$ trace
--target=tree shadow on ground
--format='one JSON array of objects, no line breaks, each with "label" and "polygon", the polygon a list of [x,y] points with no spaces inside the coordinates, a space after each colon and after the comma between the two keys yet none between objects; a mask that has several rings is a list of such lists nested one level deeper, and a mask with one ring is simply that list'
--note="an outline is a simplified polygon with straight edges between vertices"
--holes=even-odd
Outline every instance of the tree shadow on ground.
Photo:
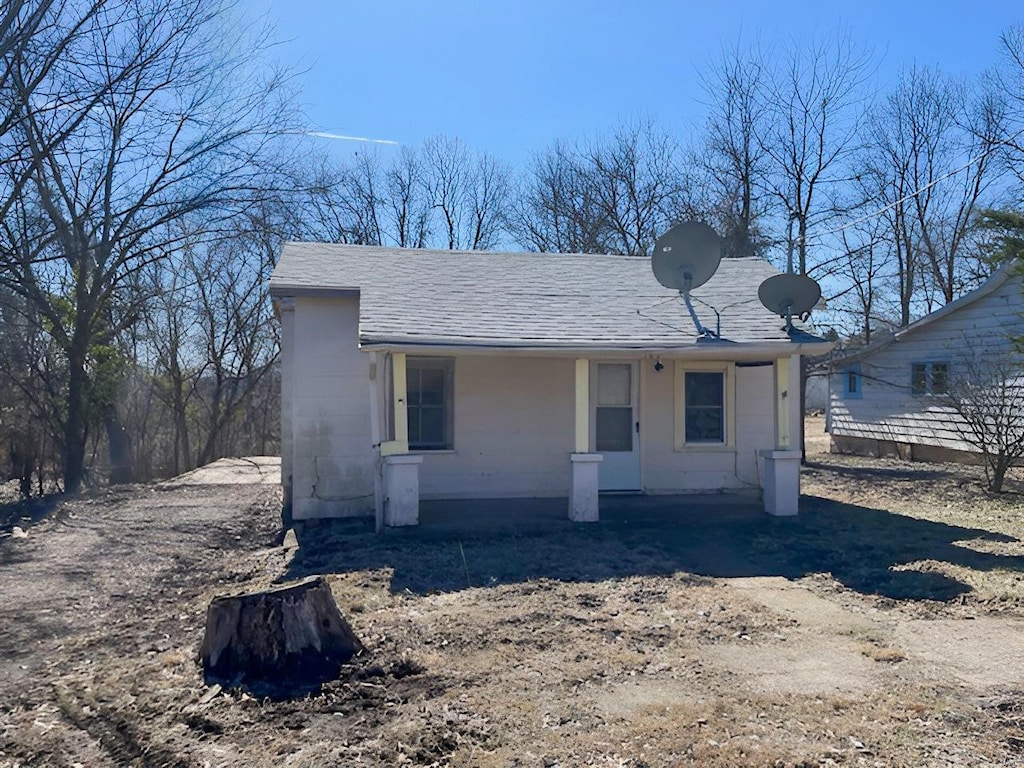
[{"label": "tree shadow on ground", "polygon": [[24,529],[38,522],[51,514],[66,497],[61,494],[51,494],[49,495],[0,504],[0,532],[10,532],[14,526],[19,526]]},{"label": "tree shadow on ground", "polygon": [[[572,582],[589,582],[639,575],[664,575],[681,572],[710,577],[780,576],[794,579],[816,573],[828,573],[851,590],[901,600],[953,600],[972,587],[943,573],[897,568],[922,560],[939,561],[972,569],[1024,571],[1024,557],[984,553],[955,543],[966,540],[1017,541],[1013,537],[979,528],[960,527],[817,497],[803,496],[799,518],[772,518],[753,504],[696,504],[682,496],[644,504],[643,500],[602,501],[602,522],[594,524],[571,524],[553,505],[548,516],[534,515],[527,524],[515,525],[500,514],[514,504],[542,503],[501,501],[447,502],[466,520],[466,525],[430,525],[375,534],[368,523],[349,521],[309,528],[299,534],[300,547],[290,565],[286,579],[321,573],[390,569],[392,592],[429,593],[547,578]],[[503,521],[481,526],[478,521],[489,518]]]},{"label": "tree shadow on ground", "polygon": [[825,463],[809,461],[803,467],[808,470],[818,470],[837,475],[853,478],[873,478],[920,481],[954,481],[960,479],[963,474],[962,466],[957,472],[943,469],[924,468],[912,465],[909,469],[904,466],[893,467],[865,466],[848,465],[835,462]]}]

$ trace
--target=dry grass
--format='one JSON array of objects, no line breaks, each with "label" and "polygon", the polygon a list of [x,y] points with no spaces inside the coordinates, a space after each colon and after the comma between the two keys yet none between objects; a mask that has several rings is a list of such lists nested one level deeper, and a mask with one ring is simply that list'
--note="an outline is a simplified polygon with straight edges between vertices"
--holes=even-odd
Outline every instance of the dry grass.
[{"label": "dry grass", "polygon": [[[943,651],[979,659],[976,677],[1002,651],[981,632],[1002,628],[1001,643],[1021,634],[1024,512],[1016,497],[990,498],[979,493],[972,470],[819,456],[805,474],[804,512],[798,521],[715,513],[674,526],[654,520],[563,529],[558,536],[479,532],[451,538],[422,531],[379,537],[352,526],[320,527],[294,557],[273,543],[274,498],[264,489],[133,489],[71,504],[31,529],[28,540],[0,542],[0,618],[6,626],[0,675],[0,765],[493,766],[923,766],[1024,765],[1020,731],[1024,700],[1018,665],[989,665],[997,683],[958,677],[957,661],[939,665],[928,660]],[[235,692],[209,697],[195,660],[205,606],[215,593],[250,589],[311,572],[328,573],[337,600],[370,652],[318,694],[296,701],[263,701]],[[920,643],[977,625],[980,631],[921,653]]]}]

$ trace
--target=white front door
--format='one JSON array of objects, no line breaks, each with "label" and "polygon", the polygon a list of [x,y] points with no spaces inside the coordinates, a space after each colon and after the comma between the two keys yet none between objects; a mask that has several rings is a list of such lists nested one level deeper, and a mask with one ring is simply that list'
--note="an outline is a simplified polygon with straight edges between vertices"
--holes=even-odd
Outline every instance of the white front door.
[{"label": "white front door", "polygon": [[604,457],[599,467],[599,489],[603,491],[636,491],[641,489],[640,472],[638,386],[639,363],[599,363],[593,363],[591,395],[594,450]]}]

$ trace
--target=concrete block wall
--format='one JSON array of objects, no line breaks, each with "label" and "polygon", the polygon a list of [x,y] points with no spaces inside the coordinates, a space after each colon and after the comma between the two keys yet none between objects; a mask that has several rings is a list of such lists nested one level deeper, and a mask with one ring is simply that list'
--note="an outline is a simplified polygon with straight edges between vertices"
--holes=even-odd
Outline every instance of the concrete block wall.
[{"label": "concrete block wall", "polygon": [[294,519],[372,515],[374,511],[374,486],[375,456],[372,444],[370,413],[369,355],[358,350],[358,298],[312,298],[300,297],[295,300],[293,357],[291,361],[292,511]]},{"label": "concrete block wall", "polygon": [[736,439],[734,446],[676,451],[675,444],[674,378],[669,364],[660,372],[654,372],[652,361],[645,359],[640,363],[644,368],[641,373],[641,407],[643,411],[641,434],[644,490],[651,493],[695,492],[699,491],[760,489],[763,475],[763,459],[758,455],[761,450],[775,448],[774,373],[772,365],[756,367],[739,366],[734,370]]},{"label": "concrete block wall", "polygon": [[294,367],[294,298],[283,298],[278,301],[281,329],[281,402],[280,406],[281,424],[281,482],[283,494],[284,519],[287,524],[292,514],[292,467],[294,444],[292,433],[293,386],[292,382]]},{"label": "concrete block wall", "polygon": [[463,356],[456,359],[454,373],[454,452],[425,452],[420,475],[421,491],[424,498],[564,497],[569,495],[571,483],[570,455],[573,449],[575,376],[573,359],[487,356]]}]

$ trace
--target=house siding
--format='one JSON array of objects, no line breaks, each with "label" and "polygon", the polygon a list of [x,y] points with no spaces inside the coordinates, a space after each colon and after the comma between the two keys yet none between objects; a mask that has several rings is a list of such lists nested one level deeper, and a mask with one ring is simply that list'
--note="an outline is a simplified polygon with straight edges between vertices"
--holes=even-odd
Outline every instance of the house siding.
[{"label": "house siding", "polygon": [[295,300],[294,321],[294,354],[284,362],[286,378],[291,367],[292,512],[295,519],[373,515],[375,458],[372,444],[369,402],[369,355],[358,350],[358,326],[359,306],[357,298],[299,298]]},{"label": "house siding", "polygon": [[294,301],[283,302],[280,314],[281,336],[281,402],[280,406],[281,426],[281,479],[284,507],[287,516],[292,511],[292,472],[294,443],[292,435],[293,385],[295,345],[294,326]]},{"label": "house siding", "polygon": [[460,356],[454,363],[454,450],[449,452],[425,451],[420,473],[421,494],[423,498],[548,497],[568,495],[570,484],[570,458],[574,437],[574,363],[571,359],[481,356]]},{"label": "house siding", "polygon": [[[419,478],[421,498],[568,497],[575,432],[575,357],[566,358],[467,354],[456,357],[453,378],[453,451],[424,451]],[[358,347],[359,299],[297,297],[292,312],[282,314],[283,364],[283,479],[291,478],[293,519],[373,515],[377,459],[371,428],[370,355]],[[640,443],[643,490],[650,493],[711,492],[722,490],[760,490],[764,471],[759,451],[775,448],[774,371],[770,361],[758,366],[741,365],[734,368],[735,444],[720,449],[675,450],[674,380],[671,357],[664,355],[665,369],[656,373],[652,356],[640,360]],[[791,425],[794,447],[798,447],[800,417],[798,405],[799,357],[793,356],[790,367]]]},{"label": "house siding", "polygon": [[932,446],[954,450],[971,450],[970,446],[960,439],[956,416],[938,395],[912,395],[910,387],[911,364],[917,362],[950,362],[949,377],[954,380],[972,368],[980,369],[1006,355],[1012,348],[1011,337],[1024,335],[1024,303],[1019,279],[1010,279],[993,292],[895,340],[890,344],[860,358],[862,391],[860,399],[844,397],[843,370],[833,374],[830,414],[833,449],[839,451],[901,453],[893,444]]},{"label": "house siding", "polygon": [[643,488],[650,493],[665,493],[721,490],[759,489],[763,466],[758,451],[775,448],[773,392],[774,388],[773,365],[754,367],[740,366],[735,369],[735,444],[729,447],[676,451],[675,446],[674,381],[669,369],[655,374],[648,361],[644,361],[641,392],[642,422],[641,440]]}]

